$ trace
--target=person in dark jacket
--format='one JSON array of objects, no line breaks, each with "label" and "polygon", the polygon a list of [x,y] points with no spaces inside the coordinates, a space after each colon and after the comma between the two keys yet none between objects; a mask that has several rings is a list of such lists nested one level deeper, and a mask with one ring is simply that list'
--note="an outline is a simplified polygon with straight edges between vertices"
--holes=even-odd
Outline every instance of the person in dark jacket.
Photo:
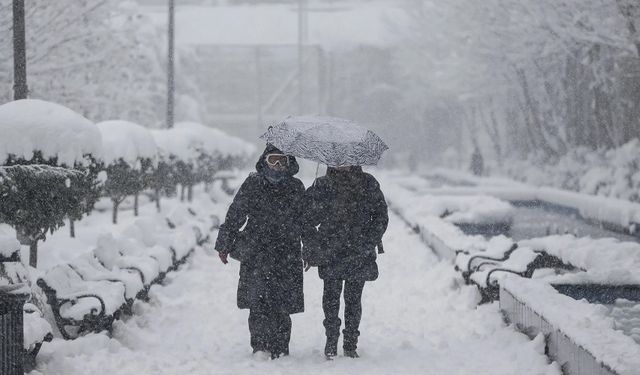
[{"label": "person in dark jacket", "polygon": [[227,263],[227,255],[239,257],[241,262],[237,295],[237,304],[240,309],[249,309],[249,327],[253,352],[269,352],[272,359],[288,354],[291,331],[290,314],[304,312],[303,279],[303,266],[301,252],[301,211],[305,190],[303,183],[294,176],[299,168],[295,158],[284,154],[274,146],[268,144],[256,165],[256,173],[250,174],[241,186],[229,208],[225,221],[220,228],[215,247],[223,263]]},{"label": "person in dark jacket", "polygon": [[373,176],[362,171],[361,167],[348,167],[328,168],[326,176],[318,178],[307,191],[304,219],[305,227],[303,238],[303,257],[309,266],[319,266],[319,277],[324,281],[323,301],[324,323],[326,338],[325,355],[329,358],[336,356],[341,324],[339,316],[340,298],[344,287],[345,313],[345,327],[343,331],[343,347],[345,356],[358,358],[357,347],[362,310],[361,297],[365,282],[377,280],[378,274],[376,247],[381,251],[382,236],[386,230],[388,222],[387,206],[379,184]]}]

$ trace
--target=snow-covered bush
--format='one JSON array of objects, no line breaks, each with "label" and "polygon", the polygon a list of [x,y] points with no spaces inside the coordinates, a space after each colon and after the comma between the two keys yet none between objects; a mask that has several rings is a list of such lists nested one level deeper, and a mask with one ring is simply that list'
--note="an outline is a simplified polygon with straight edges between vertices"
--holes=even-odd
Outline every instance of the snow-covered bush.
[{"label": "snow-covered bush", "polygon": [[[251,144],[236,137],[231,136],[217,129],[193,122],[176,123],[174,128],[165,130],[153,130],[152,132],[159,149],[160,162],[169,166],[173,172],[171,176],[171,182],[181,185],[181,199],[185,199],[185,193],[190,201],[193,184],[201,183],[209,184],[217,171],[243,167],[249,158],[255,151],[255,147]],[[166,185],[160,182],[159,186],[163,187]]]},{"label": "snow-covered bush", "polygon": [[213,177],[218,171],[227,170],[244,166],[248,159],[255,151],[255,147],[251,144],[239,138],[231,136],[218,129],[205,126],[201,124],[193,122],[180,122],[175,125],[177,129],[185,131],[189,133],[193,140],[192,147],[194,147],[198,155],[195,164],[195,178],[197,183],[203,183],[208,184],[213,181]]},{"label": "snow-covered bush", "polygon": [[531,157],[525,160],[512,160],[505,162],[503,170],[510,176],[521,181],[540,186],[550,186],[590,194],[625,199],[636,202],[640,202],[640,140],[634,139],[619,147],[608,150],[601,150],[593,151],[583,147],[579,147],[570,151],[553,163],[539,158]]},{"label": "snow-covered bush", "polygon": [[30,264],[35,267],[37,263],[37,241],[45,239],[47,233],[55,230],[64,225],[64,218],[69,217],[77,219],[94,207],[96,192],[96,179],[99,168],[96,158],[101,156],[102,149],[100,133],[94,124],[79,114],[67,108],[54,103],[27,99],[7,103],[0,106],[0,165],[5,166],[1,183],[2,205],[0,205],[0,221],[15,227],[23,243],[29,244],[31,249]]},{"label": "snow-covered bush", "polygon": [[112,218],[113,224],[117,223],[118,207],[127,196],[134,196],[134,214],[137,216],[139,194],[149,186],[150,178],[157,159],[157,148],[154,140],[149,130],[137,124],[121,120],[100,122],[97,126],[102,135],[104,153],[103,157],[105,165],[106,177],[103,188],[104,194],[110,198],[113,204],[113,214]]}]

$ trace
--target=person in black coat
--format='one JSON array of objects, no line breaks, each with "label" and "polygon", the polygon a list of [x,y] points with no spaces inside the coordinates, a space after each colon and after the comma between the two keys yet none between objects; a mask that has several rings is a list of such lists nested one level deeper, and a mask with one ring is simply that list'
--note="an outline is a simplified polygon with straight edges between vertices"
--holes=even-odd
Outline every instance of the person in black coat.
[{"label": "person in black coat", "polygon": [[318,178],[307,191],[304,219],[303,257],[308,266],[319,266],[319,277],[324,281],[323,301],[324,323],[326,338],[325,354],[328,358],[336,356],[341,324],[339,316],[340,298],[344,286],[345,314],[345,327],[343,331],[343,347],[345,356],[358,357],[356,352],[362,311],[361,298],[365,282],[377,280],[378,274],[376,246],[382,252],[382,237],[387,228],[388,216],[386,201],[378,183],[372,175],[363,172],[361,167],[350,167],[328,168],[326,176]]},{"label": "person in black coat", "polygon": [[241,186],[228,210],[225,221],[220,228],[215,247],[223,263],[227,263],[228,255],[241,261],[237,297],[237,304],[240,309],[249,309],[249,327],[253,352],[269,352],[272,359],[288,354],[291,331],[290,314],[304,312],[303,279],[303,266],[301,252],[301,213],[305,189],[303,183],[294,176],[299,168],[295,158],[284,154],[274,146],[268,144],[256,165],[256,173],[250,174]]}]

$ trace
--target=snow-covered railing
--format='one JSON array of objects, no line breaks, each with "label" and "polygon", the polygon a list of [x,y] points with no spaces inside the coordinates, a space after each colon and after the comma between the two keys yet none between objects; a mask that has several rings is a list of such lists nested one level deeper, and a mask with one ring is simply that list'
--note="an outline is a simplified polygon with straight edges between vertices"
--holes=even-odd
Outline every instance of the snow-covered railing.
[{"label": "snow-covered railing", "polygon": [[542,335],[546,343],[548,355],[561,366],[563,373],[570,375],[589,375],[593,374],[624,375],[637,374],[640,367],[640,346],[630,337],[615,329],[615,322],[606,313],[607,309],[602,306],[591,304],[583,300],[578,300],[562,294],[550,284],[536,280],[516,278],[507,278],[501,283],[500,296],[500,308],[508,321],[512,323],[516,328],[532,337]]}]

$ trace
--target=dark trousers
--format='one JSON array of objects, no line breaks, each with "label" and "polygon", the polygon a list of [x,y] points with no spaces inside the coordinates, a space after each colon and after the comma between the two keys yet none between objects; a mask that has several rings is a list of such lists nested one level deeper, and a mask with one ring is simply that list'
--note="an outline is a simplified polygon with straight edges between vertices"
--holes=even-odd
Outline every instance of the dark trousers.
[{"label": "dark trousers", "polygon": [[276,309],[271,309],[262,307],[251,309],[248,320],[251,339],[251,345],[254,351],[267,351],[272,353],[272,355],[288,355],[292,323],[289,314],[281,312]]},{"label": "dark trousers", "polygon": [[341,321],[339,317],[340,299],[344,283],[345,317],[345,328],[343,331],[343,348],[346,350],[355,350],[357,347],[362,310],[361,299],[365,281],[324,280],[323,307],[325,318],[323,322],[328,342],[333,342],[336,346],[340,333]]}]

